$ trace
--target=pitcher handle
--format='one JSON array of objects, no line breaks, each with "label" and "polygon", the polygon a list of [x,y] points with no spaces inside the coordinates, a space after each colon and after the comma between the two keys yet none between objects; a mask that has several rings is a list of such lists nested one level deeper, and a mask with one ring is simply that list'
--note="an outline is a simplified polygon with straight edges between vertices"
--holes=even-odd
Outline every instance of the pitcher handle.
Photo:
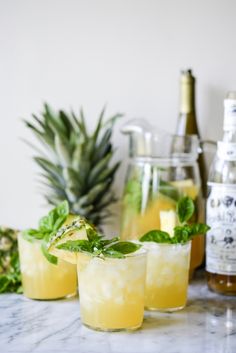
[{"label": "pitcher handle", "polygon": [[199,153],[204,153],[202,152],[208,151],[212,152],[213,150],[215,153],[217,146],[217,141],[211,140],[200,140],[200,144]]}]

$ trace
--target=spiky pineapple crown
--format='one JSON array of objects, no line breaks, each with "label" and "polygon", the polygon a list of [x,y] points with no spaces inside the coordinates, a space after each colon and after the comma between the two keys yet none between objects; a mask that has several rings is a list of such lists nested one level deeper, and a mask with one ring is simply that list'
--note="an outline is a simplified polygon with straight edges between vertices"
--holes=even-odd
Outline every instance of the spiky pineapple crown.
[{"label": "spiky pineapple crown", "polygon": [[40,116],[32,115],[32,121],[25,121],[26,125],[43,145],[46,153],[33,146],[39,153],[34,159],[42,171],[40,174],[42,183],[46,186],[46,193],[44,196],[49,203],[56,206],[63,200],[67,200],[70,207],[70,213],[82,215],[94,224],[98,226],[103,223],[106,218],[110,216],[110,212],[106,207],[116,200],[115,196],[111,188],[115,174],[119,166],[120,162],[111,164],[111,160],[114,153],[114,149],[111,142],[111,138],[114,124],[123,114],[116,114],[104,122],[105,109],[103,109],[98,119],[97,125],[92,133],[89,133],[85,122],[85,120],[82,108],[78,117],[73,112],[68,114],[61,110],[55,113],[52,110],[46,103],[44,109]]}]

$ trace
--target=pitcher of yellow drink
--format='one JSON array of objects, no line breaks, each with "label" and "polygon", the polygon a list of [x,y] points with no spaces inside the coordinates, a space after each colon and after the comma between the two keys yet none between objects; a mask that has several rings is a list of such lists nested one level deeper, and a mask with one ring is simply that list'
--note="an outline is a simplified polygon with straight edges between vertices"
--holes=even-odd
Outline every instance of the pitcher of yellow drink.
[{"label": "pitcher of yellow drink", "polygon": [[[178,225],[176,214],[176,204],[179,199],[184,196],[191,197],[195,205],[195,212],[191,222],[203,222],[204,218],[204,205],[201,190],[201,180],[197,160],[200,149],[198,137],[194,135],[181,136],[173,135],[161,131],[150,125],[145,120],[133,120],[125,125],[122,129],[122,133],[130,135],[129,144],[130,158],[127,173],[122,202],[122,222],[121,237],[124,239],[137,239],[145,233],[153,229],[159,229],[171,233],[174,227]],[[192,244],[190,267],[190,278],[194,270],[202,264],[204,256],[204,239],[201,235],[194,238]]]}]

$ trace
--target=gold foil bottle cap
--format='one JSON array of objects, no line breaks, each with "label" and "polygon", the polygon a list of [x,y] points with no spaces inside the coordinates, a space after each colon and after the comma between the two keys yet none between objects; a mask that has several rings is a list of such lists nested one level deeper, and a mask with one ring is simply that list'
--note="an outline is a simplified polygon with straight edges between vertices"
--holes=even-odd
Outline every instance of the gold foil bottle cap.
[{"label": "gold foil bottle cap", "polygon": [[195,78],[192,74],[192,70],[190,69],[186,69],[188,70],[182,70],[181,73],[181,82],[182,82],[189,83],[187,82],[192,83],[194,80],[195,82]]}]

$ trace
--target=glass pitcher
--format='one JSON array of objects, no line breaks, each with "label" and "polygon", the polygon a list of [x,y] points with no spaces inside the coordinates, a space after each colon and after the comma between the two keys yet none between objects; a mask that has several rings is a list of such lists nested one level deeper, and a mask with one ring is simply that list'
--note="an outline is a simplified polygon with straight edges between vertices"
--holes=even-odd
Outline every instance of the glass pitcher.
[{"label": "glass pitcher", "polygon": [[[201,191],[201,183],[199,170],[197,162],[198,155],[200,150],[198,137],[194,135],[184,136],[171,135],[163,131],[158,130],[143,120],[132,120],[122,128],[122,133],[129,135],[130,140],[129,151],[130,157],[122,202],[122,210],[121,235],[122,239],[137,239],[145,233],[153,229],[160,229],[170,233],[177,224],[176,213],[176,204],[180,197],[185,196],[191,197],[195,205],[195,212],[192,221],[204,222],[204,206]],[[193,239],[192,244],[190,270],[190,278],[195,270],[202,263],[204,256],[204,237],[201,235]]]}]

